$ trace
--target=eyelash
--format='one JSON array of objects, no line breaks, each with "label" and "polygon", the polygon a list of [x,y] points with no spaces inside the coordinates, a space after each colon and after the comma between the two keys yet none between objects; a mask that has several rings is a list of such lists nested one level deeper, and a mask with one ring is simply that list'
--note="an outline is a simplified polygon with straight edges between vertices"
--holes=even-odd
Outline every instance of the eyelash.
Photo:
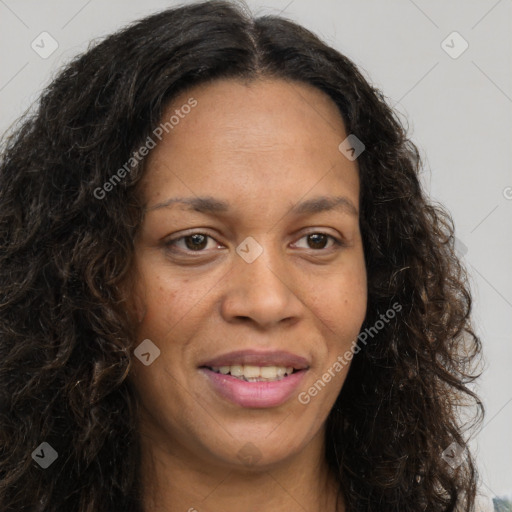
[{"label": "eyelash", "polygon": [[[171,252],[175,252],[189,254],[199,254],[209,252],[204,249],[197,250],[183,249],[176,249],[177,242],[184,240],[195,235],[202,235],[209,239],[215,240],[218,243],[212,236],[206,233],[197,231],[199,232],[194,232],[166,241],[165,245]],[[303,235],[299,240],[312,235],[323,235],[332,240],[333,244],[330,248],[314,249],[308,249],[316,253],[332,251],[333,250],[338,250],[346,245],[343,241],[327,233],[320,231],[314,231]]]}]

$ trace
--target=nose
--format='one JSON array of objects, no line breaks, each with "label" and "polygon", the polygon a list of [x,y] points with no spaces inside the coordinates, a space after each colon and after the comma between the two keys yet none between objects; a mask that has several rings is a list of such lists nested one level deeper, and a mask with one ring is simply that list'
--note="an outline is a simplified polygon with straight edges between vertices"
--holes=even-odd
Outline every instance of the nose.
[{"label": "nose", "polygon": [[279,255],[272,254],[264,249],[262,254],[249,264],[236,254],[232,269],[227,278],[229,283],[224,294],[221,306],[221,314],[226,322],[251,322],[262,328],[268,328],[283,323],[295,323],[303,314],[304,306],[297,294],[289,268],[286,263],[282,261]]}]

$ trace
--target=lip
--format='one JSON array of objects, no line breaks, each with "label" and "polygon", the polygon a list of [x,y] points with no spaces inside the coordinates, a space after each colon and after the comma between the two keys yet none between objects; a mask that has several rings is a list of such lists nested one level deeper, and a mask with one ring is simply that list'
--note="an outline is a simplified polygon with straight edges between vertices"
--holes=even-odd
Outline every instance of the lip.
[{"label": "lip", "polygon": [[267,352],[252,350],[241,350],[223,354],[200,364],[198,368],[209,367],[215,367],[236,365],[275,366],[292,367],[296,370],[304,370],[308,369],[310,365],[308,360],[303,357],[297,355],[286,351],[275,351]]},{"label": "lip", "polygon": [[277,381],[265,382],[247,382],[232,376],[217,373],[210,369],[202,366],[199,371],[207,377],[207,381],[217,394],[231,402],[242,407],[249,408],[264,408],[277,407],[289,400],[291,396],[296,394],[298,388],[302,382],[308,370],[304,369],[297,371],[292,374]]}]

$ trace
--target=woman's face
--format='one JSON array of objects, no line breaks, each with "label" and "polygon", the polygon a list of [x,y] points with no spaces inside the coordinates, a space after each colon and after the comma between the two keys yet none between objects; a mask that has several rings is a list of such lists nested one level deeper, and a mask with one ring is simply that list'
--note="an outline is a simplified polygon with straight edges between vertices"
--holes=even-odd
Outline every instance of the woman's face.
[{"label": "woman's face", "polygon": [[[140,350],[144,364],[135,358],[131,376],[141,403],[141,428],[144,436],[174,457],[231,467],[251,462],[261,466],[282,461],[305,450],[314,440],[323,439],[325,421],[342,387],[349,366],[337,364],[356,338],[365,316],[367,296],[365,264],[359,222],[359,182],[357,164],[343,156],[337,146],[348,136],[335,104],[325,94],[311,86],[277,80],[254,81],[247,85],[231,79],[195,88],[175,99],[163,118],[163,123],[174,116],[161,140],[149,154],[142,189],[148,209],[136,244],[137,292],[134,298],[138,320],[137,341],[150,340]],[[245,381],[255,375],[268,381]],[[157,358],[152,343],[161,351]]]}]

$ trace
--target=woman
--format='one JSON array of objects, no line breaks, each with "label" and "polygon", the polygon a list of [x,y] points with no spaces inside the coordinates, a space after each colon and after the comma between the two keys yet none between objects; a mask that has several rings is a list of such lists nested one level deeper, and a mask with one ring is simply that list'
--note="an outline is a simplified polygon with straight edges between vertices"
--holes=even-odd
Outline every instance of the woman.
[{"label": "woman", "polygon": [[458,416],[460,406],[473,404],[480,419],[484,407],[469,387],[481,345],[470,324],[471,297],[463,269],[454,252],[453,221],[444,209],[429,202],[419,183],[420,163],[417,150],[379,92],[369,85],[351,62],[298,25],[273,16],[254,19],[229,2],[201,2],[155,14],[111,36],[69,64],[43,94],[39,109],[5,144],[0,172],[1,278],[1,408],[0,510],[89,511],[232,511],[236,510],[433,511],[473,510],[477,475]]}]

